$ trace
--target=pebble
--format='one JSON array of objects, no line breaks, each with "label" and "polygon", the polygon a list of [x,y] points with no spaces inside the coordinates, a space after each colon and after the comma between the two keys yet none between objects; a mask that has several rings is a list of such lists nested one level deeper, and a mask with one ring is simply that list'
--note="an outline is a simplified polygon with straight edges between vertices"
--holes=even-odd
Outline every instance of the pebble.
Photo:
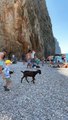
[{"label": "pebble", "polygon": [[[28,78],[29,82],[29,83],[24,79],[21,84],[21,78],[23,74],[21,72],[22,69],[23,71],[27,69],[26,64],[24,66],[22,62],[17,62],[17,64],[15,64],[11,65],[11,69],[14,70],[14,74],[11,76],[12,82],[12,86],[10,91],[4,91],[3,86],[4,80],[3,82],[1,74],[0,76],[0,120],[68,120],[68,70],[67,68],[63,69],[59,68],[60,69],[49,67],[46,63],[44,66],[40,65],[42,67],[40,68],[42,73],[41,75],[37,74],[36,77],[35,83],[34,85],[31,81],[32,78]],[[36,68],[33,68],[29,70],[36,70]]]}]

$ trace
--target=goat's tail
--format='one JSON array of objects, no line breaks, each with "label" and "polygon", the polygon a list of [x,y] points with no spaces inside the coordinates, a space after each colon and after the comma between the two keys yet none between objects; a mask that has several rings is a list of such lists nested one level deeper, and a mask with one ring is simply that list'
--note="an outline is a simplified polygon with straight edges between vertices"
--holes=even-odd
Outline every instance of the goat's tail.
[{"label": "goat's tail", "polygon": [[20,72],[25,73],[23,71]]}]

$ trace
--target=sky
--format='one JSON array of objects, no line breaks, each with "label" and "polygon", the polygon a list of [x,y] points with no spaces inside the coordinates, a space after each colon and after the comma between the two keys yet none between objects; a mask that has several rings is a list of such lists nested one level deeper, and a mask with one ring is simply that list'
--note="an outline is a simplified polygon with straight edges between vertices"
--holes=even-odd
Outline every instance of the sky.
[{"label": "sky", "polygon": [[59,45],[61,48],[61,52],[64,53],[68,53],[68,0],[46,0],[47,7],[48,9],[49,15],[51,19],[53,33],[55,38],[58,40],[59,44]]}]

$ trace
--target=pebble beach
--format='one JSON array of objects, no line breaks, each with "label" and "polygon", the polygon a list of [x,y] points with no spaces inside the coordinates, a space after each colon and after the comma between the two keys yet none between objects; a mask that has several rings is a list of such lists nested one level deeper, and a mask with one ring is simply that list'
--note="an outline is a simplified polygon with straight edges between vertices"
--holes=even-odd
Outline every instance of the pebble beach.
[{"label": "pebble beach", "polygon": [[[35,83],[34,85],[31,81],[33,79],[28,77],[29,83],[24,79],[23,80],[21,84],[21,78],[23,74],[22,75],[21,70],[23,71],[27,69],[26,64],[24,66],[22,62],[17,62],[17,64],[13,64],[11,65],[11,69],[14,70],[14,75],[13,73],[11,77],[12,81],[12,86],[10,90],[11,91],[4,91],[4,90],[3,86],[5,81],[3,79],[2,81],[2,76],[0,74],[0,120],[68,120],[68,68],[55,68],[49,67],[49,65],[48,64],[44,64],[44,66],[40,65],[41,73],[42,74],[37,74],[35,78],[36,78]],[[38,68],[33,68],[29,70],[35,70]]]}]

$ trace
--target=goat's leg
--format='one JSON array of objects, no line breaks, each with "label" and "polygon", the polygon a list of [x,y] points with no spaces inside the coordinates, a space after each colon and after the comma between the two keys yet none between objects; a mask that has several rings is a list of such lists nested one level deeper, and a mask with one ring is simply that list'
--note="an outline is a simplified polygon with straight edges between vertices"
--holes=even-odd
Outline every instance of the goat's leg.
[{"label": "goat's leg", "polygon": [[24,77],[24,75],[21,79],[21,84],[23,79]]},{"label": "goat's leg", "polygon": [[29,80],[28,82],[27,77],[25,77],[27,82],[29,83]]},{"label": "goat's leg", "polygon": [[34,84],[35,82],[35,78],[34,76],[32,81],[33,81]]}]

